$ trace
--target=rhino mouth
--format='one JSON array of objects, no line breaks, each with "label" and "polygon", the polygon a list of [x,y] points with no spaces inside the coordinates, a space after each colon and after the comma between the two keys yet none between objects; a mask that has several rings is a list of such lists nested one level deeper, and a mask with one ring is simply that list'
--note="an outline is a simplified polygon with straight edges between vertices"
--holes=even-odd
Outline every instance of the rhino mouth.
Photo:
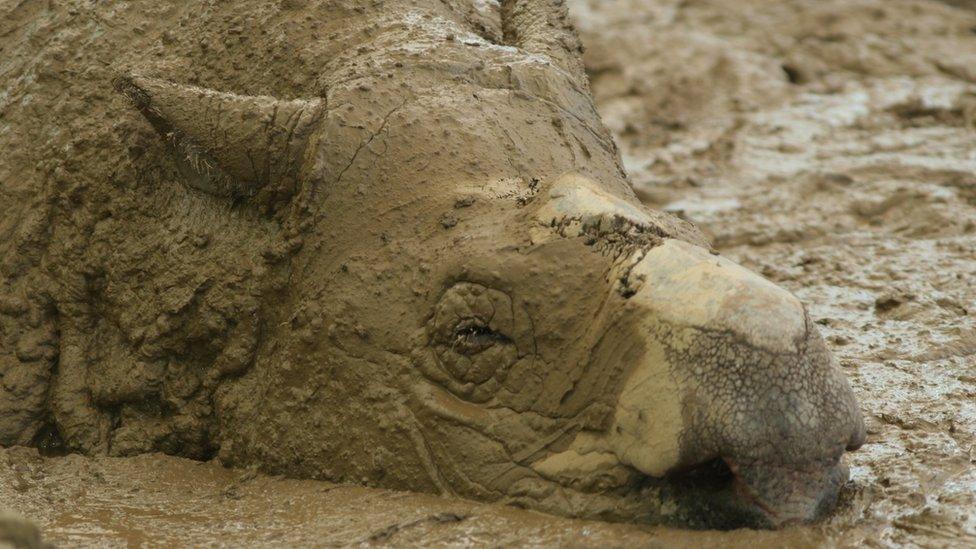
[{"label": "rhino mouth", "polygon": [[849,468],[842,458],[828,463],[817,463],[798,465],[784,465],[765,463],[741,463],[731,458],[719,457],[685,470],[674,472],[661,479],[647,479],[658,487],[663,507],[672,509],[668,522],[675,526],[698,529],[777,528],[818,521],[834,509],[849,477]]}]

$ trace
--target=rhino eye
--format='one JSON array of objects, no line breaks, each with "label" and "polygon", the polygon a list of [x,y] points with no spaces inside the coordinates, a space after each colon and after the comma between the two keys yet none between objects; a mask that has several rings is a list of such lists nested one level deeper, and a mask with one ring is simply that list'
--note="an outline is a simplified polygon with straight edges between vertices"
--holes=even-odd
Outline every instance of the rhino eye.
[{"label": "rhino eye", "polygon": [[462,321],[455,329],[453,341],[454,350],[459,353],[468,356],[479,354],[497,344],[511,344],[510,338],[492,329],[478,320],[473,319]]},{"label": "rhino eye", "polygon": [[[504,380],[508,371],[521,357],[515,310],[511,298],[503,292],[475,283],[461,282],[447,289],[441,297],[428,323],[428,344],[438,370],[448,375],[452,389],[460,394],[473,397],[476,393],[488,395]],[[523,335],[521,344],[525,347],[526,341]]]}]

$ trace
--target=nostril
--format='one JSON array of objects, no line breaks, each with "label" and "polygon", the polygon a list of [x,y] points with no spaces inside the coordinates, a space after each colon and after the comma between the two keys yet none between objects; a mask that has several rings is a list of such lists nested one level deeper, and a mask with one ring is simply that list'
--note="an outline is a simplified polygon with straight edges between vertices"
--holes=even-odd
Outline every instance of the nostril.
[{"label": "nostril", "polygon": [[848,480],[849,470],[843,462],[834,460],[791,463],[752,460],[743,462],[726,455],[668,474],[664,493],[665,501],[674,501],[676,511],[675,524],[694,528],[703,527],[711,529],[756,528],[779,528],[795,524],[806,524],[820,519],[834,507],[841,485]]},{"label": "nostril", "polygon": [[740,482],[726,459],[718,457],[673,471],[666,476],[665,501],[673,501],[676,511],[673,524],[685,528],[701,528],[727,530],[748,527],[763,527],[767,522],[765,512],[752,502],[743,501],[739,488]]},{"label": "nostril", "polygon": [[696,465],[675,471],[669,474],[668,478],[673,481],[681,480],[698,484],[723,484],[733,479],[734,475],[725,460],[721,458],[715,458]]}]

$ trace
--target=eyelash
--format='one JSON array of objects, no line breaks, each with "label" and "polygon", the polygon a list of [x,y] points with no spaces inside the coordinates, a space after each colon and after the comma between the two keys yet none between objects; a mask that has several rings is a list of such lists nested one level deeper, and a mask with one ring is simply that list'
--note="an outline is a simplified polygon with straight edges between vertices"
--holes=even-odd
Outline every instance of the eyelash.
[{"label": "eyelash", "polygon": [[456,350],[459,344],[468,344],[471,339],[479,338],[476,343],[470,344],[478,349],[461,349],[462,354],[466,350],[471,351],[475,354],[484,350],[496,343],[506,343],[511,341],[508,337],[493,330],[479,321],[472,321],[469,319],[460,323],[455,329],[454,339],[452,343],[452,349]]}]

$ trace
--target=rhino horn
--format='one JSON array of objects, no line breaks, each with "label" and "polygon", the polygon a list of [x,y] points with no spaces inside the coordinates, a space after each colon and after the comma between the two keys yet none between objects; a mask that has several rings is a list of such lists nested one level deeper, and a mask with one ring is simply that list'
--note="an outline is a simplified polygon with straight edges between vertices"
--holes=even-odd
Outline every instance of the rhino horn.
[{"label": "rhino horn", "polygon": [[587,80],[582,59],[583,46],[569,18],[567,7],[564,0],[502,0],[501,7],[503,30],[505,41],[528,52],[548,57],[558,66],[570,74],[580,86],[585,88]]},{"label": "rhino horn", "polygon": [[306,148],[324,109],[322,100],[281,100],[264,96],[245,96],[178,84],[156,79],[134,76],[123,76],[115,80],[114,85],[172,146],[189,185],[210,194],[235,197],[251,196],[268,184],[289,177],[296,177],[301,169]]}]

